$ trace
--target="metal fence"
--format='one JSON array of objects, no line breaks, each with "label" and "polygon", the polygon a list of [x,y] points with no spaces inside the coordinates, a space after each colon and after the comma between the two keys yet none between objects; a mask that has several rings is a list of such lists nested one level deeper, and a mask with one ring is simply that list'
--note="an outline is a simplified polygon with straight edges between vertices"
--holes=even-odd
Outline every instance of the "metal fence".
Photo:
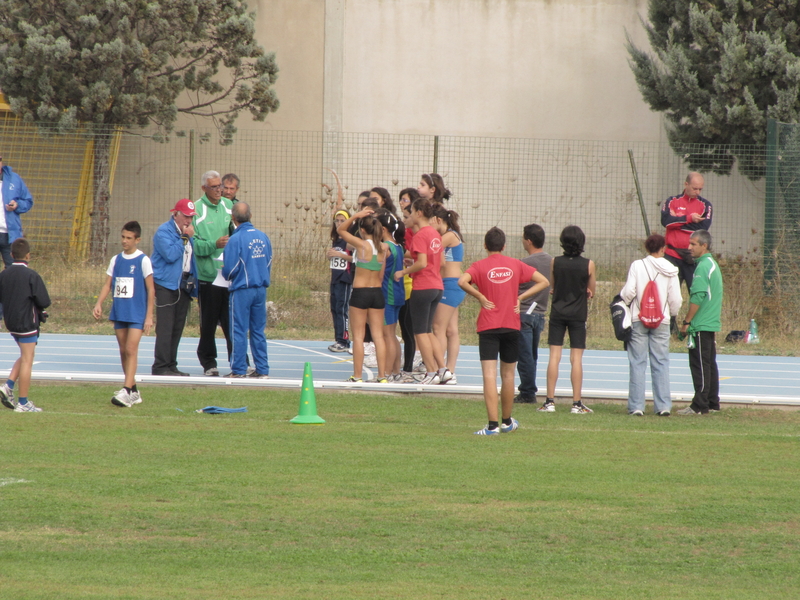
[{"label": "metal fence", "polygon": [[[509,237],[508,254],[522,256],[521,234],[524,224],[539,222],[547,232],[546,251],[559,255],[558,236],[564,225],[577,224],[587,235],[586,255],[596,261],[600,275],[624,273],[630,261],[640,256],[647,228],[660,233],[660,205],[667,196],[681,193],[688,166],[666,143],[519,139],[444,136],[239,130],[232,145],[220,146],[215,130],[195,130],[174,134],[168,142],[158,142],[148,133],[120,133],[110,211],[109,252],[118,252],[118,232],[125,221],[137,219],[144,229],[142,249],[149,254],[152,234],[170,215],[169,210],[180,197],[199,198],[200,178],[205,171],[234,172],[242,179],[239,198],[251,203],[254,224],[271,235],[278,267],[288,279],[302,277],[311,290],[326,290],[329,271],[324,256],[331,224],[331,208],[337,194],[330,169],[336,170],[344,186],[345,203],[351,207],[360,192],[375,186],[386,187],[395,197],[403,187],[417,187],[421,173],[438,171],[453,194],[448,204],[460,214],[470,260],[481,257],[483,233],[493,225],[504,229]],[[85,283],[85,229],[91,221],[91,147],[82,131],[43,136],[36,126],[24,124],[7,115],[0,119],[0,145],[5,161],[26,180],[36,203],[22,221],[37,254],[54,255],[65,263],[52,277],[66,296]],[[766,200],[766,180],[751,181],[735,173],[729,176],[707,174],[703,195],[714,204],[715,214],[711,230],[717,252],[732,259],[762,262],[765,243],[785,234],[785,221]],[[765,147],[738,148],[735,152],[763,159]],[[695,162],[710,148],[698,145],[690,148]],[[633,172],[641,185],[641,207]]]}]

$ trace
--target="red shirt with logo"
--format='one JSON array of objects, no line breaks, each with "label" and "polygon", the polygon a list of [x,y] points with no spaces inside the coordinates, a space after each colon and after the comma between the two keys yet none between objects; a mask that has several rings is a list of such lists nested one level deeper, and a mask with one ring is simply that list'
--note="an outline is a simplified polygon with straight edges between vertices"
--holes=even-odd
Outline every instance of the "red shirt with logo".
[{"label": "red shirt with logo", "polygon": [[495,329],[520,329],[520,316],[515,312],[520,284],[531,280],[536,269],[517,259],[497,253],[472,264],[466,271],[471,277],[471,281],[486,298],[494,304],[495,308],[488,310],[481,308],[477,322],[477,332]]},{"label": "red shirt with logo", "polygon": [[424,269],[410,274],[414,290],[435,289],[444,290],[443,282],[440,273],[440,266],[442,254],[442,241],[441,236],[432,226],[424,226],[415,234],[408,248],[415,262],[419,254],[427,254],[427,265]]}]

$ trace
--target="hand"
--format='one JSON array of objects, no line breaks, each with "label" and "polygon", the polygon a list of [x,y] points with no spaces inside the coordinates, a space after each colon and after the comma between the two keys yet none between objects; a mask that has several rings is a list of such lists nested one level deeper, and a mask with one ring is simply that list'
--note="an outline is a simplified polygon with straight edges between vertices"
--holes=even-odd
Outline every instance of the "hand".
[{"label": "hand", "polygon": [[102,317],[102,307],[100,303],[98,302],[94,307],[92,311],[92,313],[95,319],[98,320]]},{"label": "hand", "polygon": [[219,238],[216,242],[216,247],[219,248],[223,248],[226,246],[229,239],[229,236],[226,235]]},{"label": "hand", "polygon": [[329,258],[336,257],[341,255],[339,251],[337,249],[333,248],[329,248],[326,253],[326,256]]},{"label": "hand", "polygon": [[374,210],[370,208],[366,208],[353,215],[354,218],[360,218],[368,216],[373,214]]},{"label": "hand", "polygon": [[520,314],[521,310],[521,302],[518,297],[516,302],[514,310],[515,314]]},{"label": "hand", "polygon": [[481,296],[479,300],[482,307],[487,310],[491,310],[495,308],[495,304],[487,299],[485,296]]},{"label": "hand", "polygon": [[680,327],[679,329],[681,333],[686,334],[688,330],[689,325],[684,322],[683,322]]},{"label": "hand", "polygon": [[704,216],[701,214],[694,213],[691,215],[691,219],[693,223],[698,223],[704,220]]},{"label": "hand", "polygon": [[591,289],[587,288],[587,298],[592,299],[594,295],[593,291]]},{"label": "hand", "polygon": [[402,270],[401,271],[397,271],[393,274],[394,280],[399,282],[404,276],[404,274]]},{"label": "hand", "polygon": [[14,200],[12,200],[5,206],[5,210],[9,212],[13,211],[18,207],[18,203]]},{"label": "hand", "polygon": [[144,324],[144,335],[149,335],[150,332],[153,326],[153,320],[152,316],[147,318],[146,317]]},{"label": "hand", "polygon": [[185,235],[189,237],[193,237],[194,235],[194,229],[192,225],[188,224],[184,227],[183,231],[183,235]]}]

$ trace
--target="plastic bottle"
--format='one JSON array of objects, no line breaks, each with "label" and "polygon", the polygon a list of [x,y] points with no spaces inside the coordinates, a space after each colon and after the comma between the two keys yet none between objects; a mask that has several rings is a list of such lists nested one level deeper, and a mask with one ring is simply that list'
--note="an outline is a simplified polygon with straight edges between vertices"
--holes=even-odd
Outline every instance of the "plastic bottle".
[{"label": "plastic bottle", "polygon": [[753,344],[758,344],[760,341],[758,334],[758,328],[755,319],[751,319],[747,338],[746,343]]}]

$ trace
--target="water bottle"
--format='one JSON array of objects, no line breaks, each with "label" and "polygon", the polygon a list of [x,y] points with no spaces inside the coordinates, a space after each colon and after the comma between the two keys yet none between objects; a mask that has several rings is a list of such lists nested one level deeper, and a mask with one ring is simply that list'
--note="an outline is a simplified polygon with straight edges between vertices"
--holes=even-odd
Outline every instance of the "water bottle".
[{"label": "water bottle", "polygon": [[758,328],[755,319],[750,319],[750,325],[746,342],[750,344],[758,344],[760,341],[758,334]]}]

